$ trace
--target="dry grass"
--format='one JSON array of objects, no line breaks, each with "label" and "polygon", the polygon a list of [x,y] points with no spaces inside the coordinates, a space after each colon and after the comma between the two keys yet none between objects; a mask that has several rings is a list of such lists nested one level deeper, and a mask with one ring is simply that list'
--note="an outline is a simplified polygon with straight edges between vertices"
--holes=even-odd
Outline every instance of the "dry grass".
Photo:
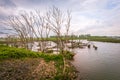
[{"label": "dry grass", "polygon": [[52,62],[48,62],[46,63],[43,59],[31,58],[33,59],[28,58],[27,59],[21,60],[20,59],[18,60],[19,59],[5,60],[0,62],[0,80],[39,80],[43,79],[52,78],[55,76],[56,70],[53,60]]},{"label": "dry grass", "polygon": [[0,80],[77,80],[75,79],[76,77],[76,73],[72,71],[75,71],[73,70],[72,65],[71,65],[68,63],[66,63],[66,68],[64,76],[62,73],[63,67],[63,65],[62,64],[56,65],[59,63],[55,61],[51,61],[47,62],[43,59],[41,58],[26,58],[22,59],[12,59],[0,61]]},{"label": "dry grass", "polygon": [[37,80],[40,79],[38,80],[45,79],[53,79],[56,75],[57,71],[55,65],[56,64],[52,61],[48,63],[47,63],[43,60],[42,59],[39,63],[39,64],[36,68],[32,73],[32,77],[33,76],[35,80]]}]

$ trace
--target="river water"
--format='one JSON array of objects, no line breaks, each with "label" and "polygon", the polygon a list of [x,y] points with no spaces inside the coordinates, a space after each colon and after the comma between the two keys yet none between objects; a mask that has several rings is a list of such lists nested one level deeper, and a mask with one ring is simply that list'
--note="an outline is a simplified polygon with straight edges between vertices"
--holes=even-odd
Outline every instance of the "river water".
[{"label": "river water", "polygon": [[98,42],[93,42],[93,44],[95,44],[98,48],[96,51],[92,46],[89,50],[87,47],[83,49],[78,49],[80,48],[74,49],[74,51],[76,54],[74,57],[74,61],[72,63],[76,68],[79,72],[79,78],[78,76],[79,80],[82,78],[81,80],[115,80],[120,80],[120,43],[114,43]]}]

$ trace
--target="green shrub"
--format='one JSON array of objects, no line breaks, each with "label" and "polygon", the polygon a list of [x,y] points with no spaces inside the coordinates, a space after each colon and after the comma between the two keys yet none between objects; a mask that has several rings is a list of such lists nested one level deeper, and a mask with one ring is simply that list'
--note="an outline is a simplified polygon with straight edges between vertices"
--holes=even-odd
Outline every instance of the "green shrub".
[{"label": "green shrub", "polygon": [[75,54],[69,51],[64,51],[63,54],[64,57],[69,60],[73,60],[73,58]]},{"label": "green shrub", "polygon": [[[33,57],[39,57],[39,53],[34,52],[27,50],[26,50],[22,48],[17,48],[13,47],[3,46],[1,44],[0,49],[0,59],[4,59],[13,58],[19,59],[20,58],[31,57],[35,58]],[[41,54],[41,53],[40,52],[40,54]]]},{"label": "green shrub", "polygon": [[37,52],[35,52],[21,48],[19,48],[4,46],[0,45],[0,59],[6,59],[15,58],[16,59],[29,57],[27,58],[43,58],[47,61],[51,61],[51,60],[55,61],[62,60],[62,56],[60,54],[58,55],[52,54],[48,54]]}]

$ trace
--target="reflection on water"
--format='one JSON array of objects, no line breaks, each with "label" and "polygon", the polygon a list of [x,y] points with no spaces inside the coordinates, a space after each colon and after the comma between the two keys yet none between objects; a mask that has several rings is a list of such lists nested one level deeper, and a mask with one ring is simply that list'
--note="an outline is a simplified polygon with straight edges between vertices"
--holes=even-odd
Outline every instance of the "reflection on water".
[{"label": "reflection on water", "polygon": [[92,42],[99,48],[96,50],[91,47],[90,49],[86,48],[82,49],[74,49],[75,53],[77,53],[74,57],[75,60],[72,62],[73,64],[77,69],[80,73],[79,72],[79,77],[82,77],[83,79],[84,80],[120,80],[120,44],[118,43],[112,43],[96,42]]}]

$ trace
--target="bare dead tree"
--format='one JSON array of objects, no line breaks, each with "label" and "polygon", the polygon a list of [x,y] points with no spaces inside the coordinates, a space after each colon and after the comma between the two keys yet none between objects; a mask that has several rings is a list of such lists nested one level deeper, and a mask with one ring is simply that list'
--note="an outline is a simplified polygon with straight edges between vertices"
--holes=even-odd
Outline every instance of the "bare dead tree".
[{"label": "bare dead tree", "polygon": [[66,13],[66,14],[65,16],[65,12],[62,11],[58,8],[54,7],[52,8],[48,11],[46,15],[46,19],[49,24],[50,29],[57,35],[57,40],[58,46],[62,52],[63,50],[65,45],[64,44],[63,38],[62,37],[63,33],[62,29],[65,28],[65,39],[67,43],[68,41],[68,36],[70,27],[71,19],[71,12],[69,9]]},{"label": "bare dead tree", "polygon": [[47,12],[47,18],[46,19],[50,26],[50,28],[57,36],[57,42],[59,47],[62,52],[63,50],[63,46],[64,48],[61,36],[61,29],[63,25],[64,21],[63,23],[64,19],[64,16],[62,12],[59,8],[53,7],[54,8],[50,9],[51,10]]},{"label": "bare dead tree", "polygon": [[28,45],[27,45],[31,37],[33,37],[32,29],[31,25],[32,27],[33,25],[32,26],[33,22],[31,19],[33,18],[29,17],[31,16],[26,13],[22,14],[18,15],[20,16],[15,16],[9,17],[9,19],[3,23],[6,24],[6,25],[11,27],[13,31],[15,31],[19,38],[21,43],[21,46],[27,49],[28,49]]},{"label": "bare dead tree", "polygon": [[[26,43],[30,42],[33,43],[34,42],[34,38],[37,34],[35,28],[35,20],[36,22],[35,18],[34,20],[35,16],[33,12],[27,13],[26,12],[23,14],[21,14],[22,19],[25,23],[26,27],[25,28],[27,33],[26,37],[27,35],[27,37],[28,42]],[[32,49],[32,45],[31,44],[30,49]]]},{"label": "bare dead tree", "polygon": [[7,34],[5,39],[6,41],[6,45],[9,46],[10,44],[10,36],[8,35]]},{"label": "bare dead tree", "polygon": [[66,27],[66,32],[65,36],[66,44],[68,41],[68,36],[71,24],[71,18],[72,20],[71,11],[69,10],[68,9],[67,14]]},{"label": "bare dead tree", "polygon": [[50,31],[51,31],[50,26],[47,22],[45,28],[46,35],[45,33],[46,37],[46,41],[49,37]]},{"label": "bare dead tree", "polygon": [[[67,28],[66,29],[66,34],[65,32],[66,39],[65,37],[66,41],[66,43],[68,38],[67,38],[69,31],[71,20],[71,12],[69,11],[65,12],[68,14],[64,15],[64,13],[58,8],[54,7],[50,9],[46,14],[47,15],[42,15],[41,16],[40,11],[30,12],[28,13],[24,11],[24,13],[23,13],[18,16],[16,16],[10,17],[8,21],[7,20],[7,25],[8,25],[16,32],[19,37],[21,42],[24,45],[22,46],[28,49],[28,45],[27,45],[29,41],[33,42],[35,37],[36,39],[37,37],[37,39],[40,43],[40,50],[43,51],[44,51],[45,47],[44,41],[49,37],[50,31],[52,31],[57,35],[57,39],[58,47],[59,47],[61,52],[63,53],[64,48],[64,44],[63,40],[61,36],[62,36],[63,32],[61,32],[63,27]],[[46,39],[45,37],[46,35]]]},{"label": "bare dead tree", "polygon": [[10,17],[8,22],[9,26],[11,26],[14,31],[16,31],[19,37],[23,47],[27,46],[26,45],[25,43],[26,41],[26,35],[27,35],[24,30],[25,30],[24,27],[25,29],[25,25],[18,19],[20,18],[13,16],[15,17]]},{"label": "bare dead tree", "polygon": [[49,36],[48,26],[45,20],[45,16],[42,15],[41,16],[40,11],[36,11],[37,18],[35,19],[36,21],[35,20],[36,28],[36,29],[38,36],[36,36],[38,39],[39,41],[39,37],[41,42],[39,42],[40,49],[43,53],[45,50],[46,45],[45,38],[45,32],[47,36],[48,34]]},{"label": "bare dead tree", "polygon": [[[66,66],[66,61],[64,55],[65,55],[63,51],[64,49],[64,45],[65,47],[63,40],[62,36],[61,38],[62,34],[62,31],[61,31],[63,28],[64,26],[66,29],[65,37],[66,35],[67,37],[69,32],[71,20],[71,12],[69,11],[67,11],[67,16],[63,15],[65,14],[58,8],[54,7],[51,9],[50,8],[50,12],[49,10],[46,15],[46,19],[49,24],[50,29],[57,35],[57,39],[58,47],[59,47],[61,52],[62,52],[63,58],[64,63],[63,74],[65,74]],[[67,42],[67,38],[65,38],[66,40]]]}]

